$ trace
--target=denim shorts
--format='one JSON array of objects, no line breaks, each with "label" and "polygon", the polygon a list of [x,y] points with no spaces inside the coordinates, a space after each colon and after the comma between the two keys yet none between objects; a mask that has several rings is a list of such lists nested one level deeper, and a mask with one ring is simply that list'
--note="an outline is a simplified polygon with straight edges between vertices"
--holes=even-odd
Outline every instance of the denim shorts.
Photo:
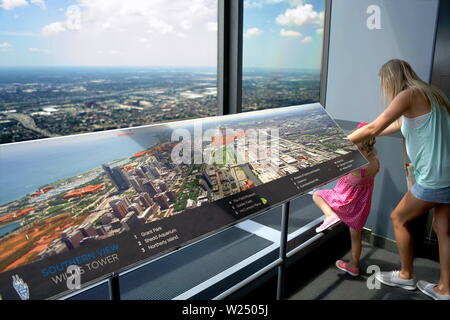
[{"label": "denim shorts", "polygon": [[450,204],[450,187],[448,187],[437,189],[432,189],[424,188],[416,183],[412,187],[410,191],[414,197],[415,197],[421,200],[430,202]]}]

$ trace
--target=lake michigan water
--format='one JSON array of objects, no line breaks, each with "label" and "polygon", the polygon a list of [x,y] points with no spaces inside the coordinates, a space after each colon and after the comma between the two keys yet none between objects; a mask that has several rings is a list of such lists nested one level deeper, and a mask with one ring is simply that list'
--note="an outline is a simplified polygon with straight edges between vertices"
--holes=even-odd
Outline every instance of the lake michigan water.
[{"label": "lake michigan water", "polygon": [[16,222],[14,223],[13,223],[0,227],[0,238],[4,235],[11,231],[12,231],[20,227],[20,222]]},{"label": "lake michigan water", "polygon": [[0,205],[8,203],[35,191],[40,187],[58,180],[72,177],[112,161],[129,157],[138,152],[155,145],[158,141],[153,132],[137,129],[132,136],[118,136],[118,131],[40,140],[22,143],[0,145]]}]

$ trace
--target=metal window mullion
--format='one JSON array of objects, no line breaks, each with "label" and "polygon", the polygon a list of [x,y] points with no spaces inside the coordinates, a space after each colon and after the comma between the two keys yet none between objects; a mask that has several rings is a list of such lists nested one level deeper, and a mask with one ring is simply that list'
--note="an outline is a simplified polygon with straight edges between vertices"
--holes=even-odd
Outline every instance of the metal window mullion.
[{"label": "metal window mullion", "polygon": [[321,71],[320,92],[320,96],[319,101],[323,107],[326,107],[327,80],[328,76],[329,47],[330,41],[331,14],[332,8],[332,0],[325,0],[325,7],[324,28],[323,39],[322,54]]},{"label": "metal window mullion", "polygon": [[219,0],[218,13],[219,13],[218,22],[219,20],[218,29],[218,97],[219,115],[233,114],[241,112],[242,82],[242,45],[243,23],[243,0]]}]

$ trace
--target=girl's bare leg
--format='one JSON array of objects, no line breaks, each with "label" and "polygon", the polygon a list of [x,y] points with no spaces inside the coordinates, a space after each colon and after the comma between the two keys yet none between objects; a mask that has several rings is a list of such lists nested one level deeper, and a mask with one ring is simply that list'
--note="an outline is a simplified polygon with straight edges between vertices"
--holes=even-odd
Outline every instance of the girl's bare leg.
[{"label": "girl's bare leg", "polygon": [[313,195],[313,200],[317,206],[321,209],[324,214],[326,219],[331,217],[331,216],[335,214],[334,212],[323,199],[318,194],[317,196],[317,192],[314,192]]},{"label": "girl's bare leg", "polygon": [[359,265],[361,255],[362,247],[362,234],[361,230],[355,230],[351,228],[349,228],[350,232],[351,242],[351,259],[348,263],[348,266],[354,268],[358,267]]},{"label": "girl's bare leg", "polygon": [[439,250],[440,270],[440,280],[437,286],[434,288],[437,293],[445,295],[450,295],[450,204],[442,204],[435,207],[434,217],[433,222],[433,227],[437,235],[438,239]]}]

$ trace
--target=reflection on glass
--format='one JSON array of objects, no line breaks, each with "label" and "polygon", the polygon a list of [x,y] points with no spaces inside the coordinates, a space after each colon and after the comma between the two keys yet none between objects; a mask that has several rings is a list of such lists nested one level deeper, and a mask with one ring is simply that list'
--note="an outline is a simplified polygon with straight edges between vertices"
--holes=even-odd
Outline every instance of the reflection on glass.
[{"label": "reflection on glass", "polygon": [[154,122],[217,115],[217,0],[197,0],[193,1],[177,0],[166,1],[152,0],[145,1],[137,0],[99,0],[81,1],[77,0],[55,1],[0,1],[0,143],[142,125]]},{"label": "reflection on glass", "polygon": [[319,101],[320,77],[324,24],[324,0],[249,0],[244,2],[243,69],[242,110],[247,111],[315,102]]}]

